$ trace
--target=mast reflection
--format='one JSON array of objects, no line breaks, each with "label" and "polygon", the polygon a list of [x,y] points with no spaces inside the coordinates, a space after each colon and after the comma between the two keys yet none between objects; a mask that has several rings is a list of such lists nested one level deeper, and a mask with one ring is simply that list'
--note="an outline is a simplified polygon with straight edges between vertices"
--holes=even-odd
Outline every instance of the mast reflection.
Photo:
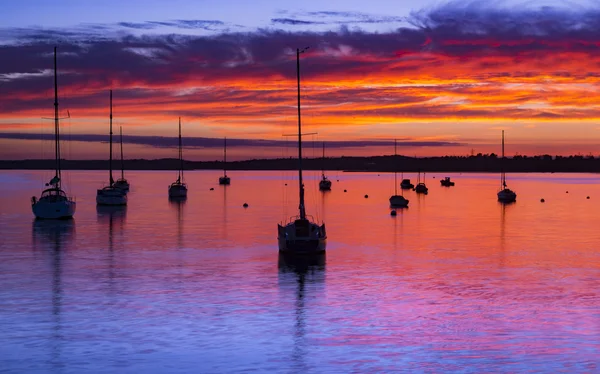
[{"label": "mast reflection", "polygon": [[63,287],[62,283],[63,263],[63,257],[72,244],[75,234],[75,222],[72,218],[67,220],[34,220],[32,226],[32,239],[34,251],[40,251],[48,254],[52,274],[51,289],[53,332],[50,339],[52,362],[53,366],[58,367],[62,366],[61,354],[63,337],[61,315],[63,300]]},{"label": "mast reflection", "polygon": [[[317,297],[322,294],[323,290],[321,289],[325,281],[325,269],[326,257],[325,253],[309,256],[300,256],[280,253],[278,258],[279,280],[280,288],[287,288],[286,286],[295,284],[295,312],[294,335],[294,345],[291,359],[294,364],[296,370],[300,372],[306,372],[308,368],[305,361],[307,353],[306,330],[306,324],[307,314],[306,301],[312,297]],[[315,294],[309,295],[310,291]]]},{"label": "mast reflection", "polygon": [[183,246],[183,220],[184,208],[187,202],[187,197],[169,197],[169,203],[170,207],[175,210],[177,218],[177,245],[180,250]]},{"label": "mast reflection", "polygon": [[123,235],[124,224],[126,217],[127,206],[125,205],[118,206],[96,205],[97,215],[97,223],[108,226],[108,268],[109,272],[108,276],[109,282],[109,288],[114,292],[115,268],[115,255],[114,251],[115,227],[118,227],[118,231]]}]

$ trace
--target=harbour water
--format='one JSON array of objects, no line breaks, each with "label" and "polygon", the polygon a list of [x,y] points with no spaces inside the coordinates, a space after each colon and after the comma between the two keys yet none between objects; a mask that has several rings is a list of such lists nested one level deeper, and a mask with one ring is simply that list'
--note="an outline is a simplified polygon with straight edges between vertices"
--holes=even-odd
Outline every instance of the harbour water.
[{"label": "harbour water", "polygon": [[326,257],[294,262],[278,255],[275,224],[297,213],[297,181],[293,172],[229,172],[231,186],[218,186],[219,171],[186,171],[189,194],[186,202],[169,202],[166,188],[176,177],[176,171],[130,171],[125,173],[132,186],[126,208],[96,209],[95,192],[108,177],[105,171],[66,171],[64,181],[78,204],[74,220],[61,222],[34,221],[29,197],[38,196],[50,172],[34,171],[1,171],[0,180],[0,373],[177,373],[268,372],[272,373],[379,372],[598,372],[600,368],[600,177],[592,174],[509,174],[508,185],[518,193],[517,203],[505,206],[495,201],[500,178],[494,174],[449,174],[457,185],[446,189],[438,183],[443,174],[427,174],[428,196],[405,193],[411,205],[391,218],[387,200],[393,193],[393,174],[330,172],[332,192],[318,192],[319,172],[306,172],[307,212],[327,224],[328,246]]}]

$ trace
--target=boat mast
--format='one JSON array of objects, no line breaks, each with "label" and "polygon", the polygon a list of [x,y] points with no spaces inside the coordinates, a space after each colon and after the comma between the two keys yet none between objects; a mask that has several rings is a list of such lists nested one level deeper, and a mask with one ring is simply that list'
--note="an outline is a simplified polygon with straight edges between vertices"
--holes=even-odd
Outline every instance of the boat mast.
[{"label": "boat mast", "polygon": [[300,90],[300,65],[299,58],[300,54],[306,51],[309,48],[307,47],[301,50],[297,48],[297,89],[298,123],[298,153],[299,165],[298,163],[299,171],[299,196],[300,204],[299,202],[300,219],[305,221],[306,217],[304,197],[304,190],[302,174],[302,145],[301,122],[301,113]]},{"label": "boat mast", "polygon": [[122,126],[120,126],[120,143],[121,161],[121,179],[124,179],[124,169],[123,152],[123,147],[122,130]]},{"label": "boat mast", "polygon": [[325,158],[325,142],[323,142],[322,145],[322,175],[324,178],[324,174]]},{"label": "boat mast", "polygon": [[506,182],[504,168],[504,130],[502,130],[502,158],[501,177],[501,188],[506,188]]},{"label": "boat mast", "polygon": [[397,139],[394,139],[394,178],[395,194],[393,195],[397,195]]},{"label": "boat mast", "polygon": [[181,128],[181,119],[179,116],[179,136],[178,140],[179,144],[179,152],[180,168],[179,172],[178,181],[182,182],[183,172],[183,166],[182,147]]},{"label": "boat mast", "polygon": [[227,160],[226,155],[226,136],[224,139],[224,163],[223,165],[224,177],[226,177],[226,164]]},{"label": "boat mast", "polygon": [[112,136],[113,135],[112,126],[113,115],[112,108],[112,90],[110,90],[110,112],[109,116],[110,120],[109,145],[110,149],[109,156],[109,183],[111,187],[114,183],[114,181],[112,173]]},{"label": "boat mast", "polygon": [[59,119],[58,115],[59,111],[58,94],[57,68],[57,48],[55,45],[54,50],[54,111],[55,133],[55,156],[56,166],[55,175],[57,179],[55,186],[58,189],[60,189],[61,177],[60,154],[59,129]]}]

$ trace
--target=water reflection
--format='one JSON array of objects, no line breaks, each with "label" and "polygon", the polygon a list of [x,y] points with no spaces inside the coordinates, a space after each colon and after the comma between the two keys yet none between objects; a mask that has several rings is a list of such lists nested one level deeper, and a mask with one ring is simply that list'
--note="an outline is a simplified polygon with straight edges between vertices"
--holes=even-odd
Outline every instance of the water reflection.
[{"label": "water reflection", "polygon": [[169,197],[169,203],[170,207],[175,210],[176,214],[177,230],[177,245],[180,250],[183,246],[183,219],[184,207],[187,202],[187,197]]},{"label": "water reflection", "polygon": [[[52,277],[51,286],[52,326],[52,333],[49,341],[50,345],[51,363],[53,367],[62,367],[62,343],[63,339],[61,315],[63,300],[62,269],[63,255],[73,241],[75,230],[75,222],[73,218],[68,220],[34,220],[32,226],[33,248],[36,252],[40,251],[47,255],[50,260],[50,265]],[[43,278],[38,281],[43,282]]]},{"label": "water reflection", "polygon": [[325,281],[325,262],[326,258],[325,254],[321,254],[313,256],[297,256],[280,253],[278,258],[279,280],[280,288],[288,289],[286,286],[295,285],[294,289],[295,301],[295,317],[293,333],[294,341],[291,360],[297,372],[307,372],[308,368],[305,360],[308,353],[309,343],[307,342],[306,335],[307,326],[306,319],[311,317],[307,315],[307,301],[321,296],[324,292],[322,288]]},{"label": "water reflection", "polygon": [[96,209],[97,213],[97,222],[103,226],[108,226],[108,232],[107,236],[108,242],[108,279],[110,292],[114,294],[115,278],[115,255],[114,251],[115,229],[116,227],[121,236],[121,243],[123,242],[124,228],[124,224],[126,217],[127,206],[105,206],[97,205]]}]

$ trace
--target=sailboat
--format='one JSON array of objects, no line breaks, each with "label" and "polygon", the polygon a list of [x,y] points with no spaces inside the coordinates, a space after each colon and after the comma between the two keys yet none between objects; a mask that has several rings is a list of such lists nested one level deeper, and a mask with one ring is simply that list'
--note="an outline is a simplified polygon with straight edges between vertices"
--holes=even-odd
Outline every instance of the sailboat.
[{"label": "sailboat", "polygon": [[229,185],[230,183],[230,177],[227,176],[226,171],[226,165],[227,161],[226,156],[226,149],[227,145],[226,140],[226,136],[224,139],[224,152],[223,171],[223,176],[219,178],[219,184],[222,185]]},{"label": "sailboat", "polygon": [[186,184],[183,180],[183,165],[182,148],[181,125],[181,120],[179,117],[179,157],[180,165],[178,173],[178,177],[176,181],[172,183],[169,187],[168,192],[170,198],[182,198],[187,197],[187,191],[188,189]]},{"label": "sailboat", "polygon": [[97,190],[96,201],[98,205],[127,205],[127,192],[124,190],[116,187],[112,172],[112,160],[113,146],[112,137],[113,133],[112,128],[112,122],[113,118],[112,109],[112,90],[110,90],[110,112],[109,119],[110,117],[109,142],[109,185]]},{"label": "sailboat", "polygon": [[130,185],[128,181],[124,177],[124,170],[123,149],[123,141],[122,132],[122,128],[120,125],[120,142],[121,164],[121,176],[114,184],[115,187],[123,190],[127,192],[129,191],[130,187]]},{"label": "sailboat", "polygon": [[[397,193],[398,187],[397,176],[397,172],[396,168],[397,164],[395,161],[394,170],[394,185],[395,191],[394,195],[389,198],[390,206],[393,207],[408,207],[409,200],[408,200],[402,195],[398,195]],[[397,148],[396,146],[397,142],[395,138],[394,143],[394,149],[395,151],[394,158],[396,161],[397,152]]]},{"label": "sailboat", "polygon": [[322,178],[319,183],[319,189],[322,191],[327,191],[331,190],[331,188],[332,182],[326,177],[324,173],[325,155],[325,142],[323,142],[322,147],[323,152],[322,161]]},{"label": "sailboat", "polygon": [[423,182],[421,182],[420,175],[420,171],[419,171],[417,183],[415,190],[418,193],[426,194],[428,193],[428,189],[424,181],[425,179],[425,172],[423,175]]},{"label": "sailboat", "polygon": [[76,210],[76,203],[74,199],[66,195],[61,186],[60,144],[59,137],[60,133],[59,128],[58,105],[57,56],[57,48],[54,46],[54,119],[55,141],[55,175],[46,185],[47,189],[43,190],[39,199],[34,196],[31,199],[33,213],[37,219],[56,219],[71,218],[74,214]]},{"label": "sailboat", "polygon": [[298,160],[299,182],[299,215],[291,218],[287,224],[278,224],[278,243],[280,252],[287,252],[297,254],[312,254],[321,253],[326,250],[326,243],[327,237],[324,223],[320,225],[309,220],[306,215],[305,206],[304,186],[302,175],[302,143],[301,120],[300,91],[300,54],[306,51],[308,47],[302,50],[298,49],[296,54],[297,86],[298,120]]},{"label": "sailboat", "polygon": [[[506,179],[506,175],[503,167],[501,173],[501,184],[500,191],[497,193],[498,201],[505,203],[515,202],[517,196],[515,192],[507,188]],[[502,130],[502,161],[504,164],[504,157],[505,159],[504,150],[504,130]]]}]

